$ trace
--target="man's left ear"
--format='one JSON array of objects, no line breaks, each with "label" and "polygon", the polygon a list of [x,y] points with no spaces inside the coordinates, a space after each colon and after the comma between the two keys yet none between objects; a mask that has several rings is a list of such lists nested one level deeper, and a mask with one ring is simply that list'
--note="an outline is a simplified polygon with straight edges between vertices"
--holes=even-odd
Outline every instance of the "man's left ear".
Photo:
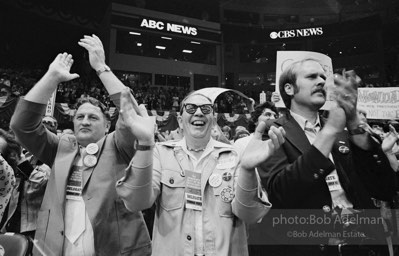
[{"label": "man's left ear", "polygon": [[109,132],[109,130],[111,126],[111,122],[109,121],[107,121],[106,124],[106,134],[110,133]]}]

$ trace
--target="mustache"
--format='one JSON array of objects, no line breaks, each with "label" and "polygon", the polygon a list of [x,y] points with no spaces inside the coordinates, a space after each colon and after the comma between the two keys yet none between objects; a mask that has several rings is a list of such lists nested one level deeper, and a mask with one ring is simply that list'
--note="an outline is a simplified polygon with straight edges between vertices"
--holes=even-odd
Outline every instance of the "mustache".
[{"label": "mustache", "polygon": [[324,88],[320,87],[316,89],[312,92],[312,94],[319,93],[319,92],[323,94],[325,98],[326,96],[326,90]]}]

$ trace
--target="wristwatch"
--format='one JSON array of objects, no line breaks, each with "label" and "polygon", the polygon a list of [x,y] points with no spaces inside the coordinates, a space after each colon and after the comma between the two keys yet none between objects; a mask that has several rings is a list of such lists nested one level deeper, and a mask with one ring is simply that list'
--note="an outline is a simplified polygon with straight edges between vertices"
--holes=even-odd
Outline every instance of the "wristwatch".
[{"label": "wristwatch", "polygon": [[111,72],[111,71],[110,67],[104,64],[104,66],[97,70],[96,71],[97,76],[99,76],[101,73],[106,72]]},{"label": "wristwatch", "polygon": [[154,148],[155,144],[151,145],[140,145],[136,139],[134,146],[135,149],[139,151],[148,151]]},{"label": "wristwatch", "polygon": [[348,130],[350,135],[357,135],[366,133],[366,131],[360,124],[357,128],[350,130]]}]

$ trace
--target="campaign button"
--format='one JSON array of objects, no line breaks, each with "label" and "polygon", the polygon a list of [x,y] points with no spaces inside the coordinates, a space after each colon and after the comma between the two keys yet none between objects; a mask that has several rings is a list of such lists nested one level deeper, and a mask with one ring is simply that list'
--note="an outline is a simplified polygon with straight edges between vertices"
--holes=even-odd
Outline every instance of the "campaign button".
[{"label": "campaign button", "polygon": [[224,187],[226,188],[223,188],[220,194],[220,196],[222,200],[223,201],[227,203],[231,202],[233,200],[234,196],[232,188],[228,187]]},{"label": "campaign button", "polygon": [[87,154],[92,155],[96,154],[98,152],[99,148],[97,144],[95,143],[91,143],[87,145],[86,150]]},{"label": "campaign button", "polygon": [[96,165],[97,161],[97,157],[93,155],[86,155],[83,160],[84,165],[88,167],[92,167]]},{"label": "campaign button", "polygon": [[348,154],[350,150],[349,147],[345,146],[340,146],[338,149],[340,153],[344,154]]},{"label": "campaign button", "polygon": [[222,179],[225,181],[230,181],[232,177],[232,174],[230,172],[227,172],[223,173]]},{"label": "campaign button", "polygon": [[222,178],[220,174],[212,174],[209,179],[209,182],[210,186],[215,187],[213,188],[219,187],[222,183]]},{"label": "campaign button", "polygon": [[331,211],[331,209],[328,205],[324,205],[326,206],[323,206],[323,210],[326,214],[327,213]]}]

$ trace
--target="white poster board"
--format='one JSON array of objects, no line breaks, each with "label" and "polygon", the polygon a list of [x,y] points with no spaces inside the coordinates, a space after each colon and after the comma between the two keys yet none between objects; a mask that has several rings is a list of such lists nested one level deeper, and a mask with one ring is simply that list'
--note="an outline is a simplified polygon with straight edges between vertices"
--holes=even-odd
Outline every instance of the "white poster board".
[{"label": "white poster board", "polygon": [[367,115],[367,119],[399,119],[399,87],[387,87],[385,88],[358,88],[358,97],[357,108],[366,111]]},{"label": "white poster board", "polygon": [[[307,51],[277,51],[276,72],[276,80],[275,85],[276,83],[275,91],[280,94],[279,89],[279,80],[280,76],[284,69],[291,65],[293,63],[305,59],[309,58],[314,59],[321,63],[326,72],[327,78],[325,88],[327,88],[327,95],[329,95],[328,91],[334,83],[333,80],[333,69],[332,62],[331,58],[326,55],[320,53]],[[280,100],[275,103],[276,107],[280,107],[284,108],[286,106],[280,97]],[[321,109],[328,109],[328,104],[327,102]],[[329,99],[329,96],[326,97]]]}]

